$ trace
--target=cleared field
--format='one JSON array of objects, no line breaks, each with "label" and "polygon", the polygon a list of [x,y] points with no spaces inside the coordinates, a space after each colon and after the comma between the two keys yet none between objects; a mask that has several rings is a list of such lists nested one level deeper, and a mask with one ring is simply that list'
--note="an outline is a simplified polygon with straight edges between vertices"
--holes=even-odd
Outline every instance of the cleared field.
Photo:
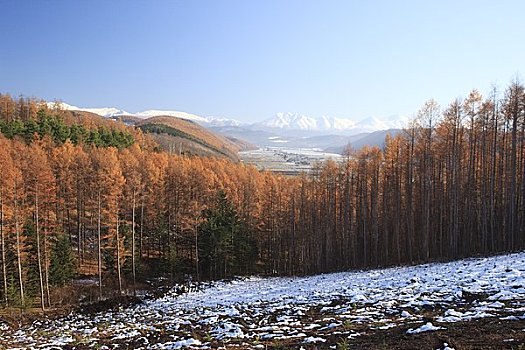
[{"label": "cleared field", "polygon": [[298,148],[268,147],[268,148],[239,152],[238,155],[243,163],[255,165],[259,170],[265,170],[288,175],[295,175],[304,172],[309,173],[316,164],[321,163],[328,160],[332,160],[336,162],[342,162],[344,158],[340,154],[322,152],[321,150],[308,148]]},{"label": "cleared field", "polygon": [[74,313],[58,320],[40,321],[20,328],[0,323],[0,348],[68,348],[85,349],[95,347],[110,349],[141,348],[145,349],[212,348],[284,348],[327,349],[342,348],[383,349],[385,344],[407,344],[404,349],[445,348],[445,344],[467,344],[460,349],[522,348],[525,342],[525,253],[504,256],[377,270],[338,273],[296,278],[247,278],[199,285],[181,296],[177,288],[161,298],[144,301],[140,304],[92,314]]}]

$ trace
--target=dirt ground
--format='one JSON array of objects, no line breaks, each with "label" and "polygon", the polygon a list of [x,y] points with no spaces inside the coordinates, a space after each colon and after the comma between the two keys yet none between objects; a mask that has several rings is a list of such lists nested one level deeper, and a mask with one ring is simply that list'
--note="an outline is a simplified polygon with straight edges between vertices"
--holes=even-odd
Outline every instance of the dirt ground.
[{"label": "dirt ground", "polygon": [[[285,349],[301,349],[310,350],[333,349],[342,350],[359,349],[382,350],[389,349],[398,350],[443,349],[445,343],[456,350],[493,349],[504,349],[525,350],[525,320],[501,320],[497,318],[487,318],[477,320],[453,323],[432,323],[447,329],[417,334],[407,334],[406,332],[409,326],[401,326],[383,330],[370,328],[366,325],[352,324],[351,330],[341,327],[334,329],[334,333],[341,333],[334,335],[325,333],[318,335],[327,341],[313,344],[304,344],[301,339],[274,340],[262,341],[256,344],[249,345],[240,340],[232,340],[225,343],[214,341],[210,344],[212,348],[241,349],[254,349],[257,344],[260,349],[278,350]],[[118,345],[108,339],[101,339],[101,344],[111,344],[117,349],[132,349],[146,345],[130,343],[123,341]],[[79,350],[90,349],[87,345],[77,344],[73,346],[67,346],[63,349]],[[2,318],[13,325],[17,315],[13,314],[9,317],[4,313]],[[35,314],[31,316],[27,316],[17,320],[27,323],[39,317]],[[150,345],[171,340],[171,339],[162,337],[150,340]],[[48,314],[45,318],[52,318],[62,314],[64,310],[56,314]],[[205,344],[204,335],[193,334]],[[360,335],[349,339],[348,336],[360,333]]]},{"label": "dirt ground", "polygon": [[[362,323],[353,323],[343,324],[329,331],[319,332],[318,336],[327,341],[307,344],[303,343],[304,338],[279,339],[255,341],[253,339],[248,342],[243,339],[231,339],[225,342],[221,342],[211,339],[206,331],[202,329],[198,330],[190,329],[181,330],[186,336],[190,335],[213,348],[232,349],[267,349],[271,350],[290,349],[303,349],[307,350],[326,349],[346,350],[355,349],[397,349],[401,350],[420,349],[443,349],[446,342],[450,348],[457,350],[492,349],[504,349],[525,350],[525,319],[519,320],[501,320],[501,316],[454,323],[439,323],[432,321],[435,326],[445,327],[445,329],[417,334],[407,334],[408,328],[418,328],[422,322],[408,324],[386,329],[374,329],[374,325]],[[131,306],[141,301],[137,298],[125,296],[87,305],[80,308],[61,308],[50,310],[43,314],[37,309],[33,309],[21,311],[17,309],[2,309],[0,313],[0,319],[15,328],[39,320],[52,319],[64,316],[73,311],[91,314],[101,311]],[[132,349],[160,343],[165,343],[173,340],[168,332],[149,337],[148,343],[129,343],[129,340],[101,339],[99,346],[103,344],[115,349]],[[78,342],[74,345],[62,347],[66,349],[84,350],[92,347]],[[309,316],[305,316],[310,324],[322,316],[316,308]],[[434,320],[437,314],[434,309],[424,315],[426,320]],[[10,345],[0,342],[0,350],[3,346]]]},{"label": "dirt ground", "polygon": [[[266,343],[268,349],[284,349],[293,348],[298,349],[302,346],[306,349],[335,349],[341,350],[360,349],[397,349],[401,350],[438,349],[443,349],[445,343],[456,350],[493,349],[506,349],[525,350],[525,320],[513,321],[504,321],[497,318],[489,318],[464,322],[439,324],[434,321],[434,325],[439,325],[447,329],[417,334],[406,334],[408,327],[396,327],[385,330],[367,330],[366,327],[354,329],[348,333],[329,337],[326,343],[312,345],[305,345],[298,343]],[[366,333],[352,339],[347,339],[347,336],[355,332]]]}]

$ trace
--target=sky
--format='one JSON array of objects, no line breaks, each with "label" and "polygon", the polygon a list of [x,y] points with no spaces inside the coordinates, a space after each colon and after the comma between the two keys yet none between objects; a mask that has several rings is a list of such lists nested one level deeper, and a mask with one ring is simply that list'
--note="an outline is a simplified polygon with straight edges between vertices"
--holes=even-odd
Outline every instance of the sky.
[{"label": "sky", "polygon": [[63,101],[81,107],[117,107],[133,113],[149,109],[178,110],[205,116],[218,116],[253,122],[269,118],[277,112],[295,112],[315,117],[323,116],[357,119],[374,116],[380,118],[396,115],[413,116],[426,100],[433,98],[444,105],[476,88],[486,94],[494,84],[503,90],[512,79],[525,75],[525,1],[497,0],[359,1],[258,0],[117,1],[0,0],[0,93]]}]

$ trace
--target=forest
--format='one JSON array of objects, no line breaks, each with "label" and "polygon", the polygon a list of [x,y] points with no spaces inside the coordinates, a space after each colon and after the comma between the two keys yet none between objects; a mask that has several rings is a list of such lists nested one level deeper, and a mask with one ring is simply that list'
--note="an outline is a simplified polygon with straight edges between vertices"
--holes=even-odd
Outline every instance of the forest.
[{"label": "forest", "polygon": [[396,136],[387,137],[383,147],[365,147],[359,150],[345,149],[346,161],[340,165],[330,162],[320,164],[310,173],[288,178],[220,158],[192,157],[160,151],[153,141],[139,129],[116,122],[52,108],[38,100],[0,95],[0,303],[5,306],[49,308],[62,302],[64,293],[76,279],[90,277],[96,281],[94,299],[133,291],[148,280],[161,277],[173,281],[191,278],[195,280],[218,279],[251,274],[278,275],[299,275],[446,260],[520,250],[525,246],[525,91],[522,82],[514,81],[501,93],[494,88],[486,98],[474,89],[465,99],[456,99],[442,109],[433,99],[425,103],[409,126]]}]

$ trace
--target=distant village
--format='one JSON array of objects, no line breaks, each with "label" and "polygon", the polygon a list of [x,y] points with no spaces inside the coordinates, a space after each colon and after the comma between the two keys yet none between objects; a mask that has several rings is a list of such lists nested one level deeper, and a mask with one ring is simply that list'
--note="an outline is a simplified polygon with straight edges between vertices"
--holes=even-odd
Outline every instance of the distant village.
[{"label": "distant village", "polygon": [[265,170],[286,175],[296,175],[302,172],[310,172],[316,164],[322,163],[328,160],[332,160],[340,164],[344,159],[340,154],[322,152],[322,150],[309,148],[301,148],[267,147],[261,149],[239,152],[239,156],[242,162],[254,165],[261,170]]}]

